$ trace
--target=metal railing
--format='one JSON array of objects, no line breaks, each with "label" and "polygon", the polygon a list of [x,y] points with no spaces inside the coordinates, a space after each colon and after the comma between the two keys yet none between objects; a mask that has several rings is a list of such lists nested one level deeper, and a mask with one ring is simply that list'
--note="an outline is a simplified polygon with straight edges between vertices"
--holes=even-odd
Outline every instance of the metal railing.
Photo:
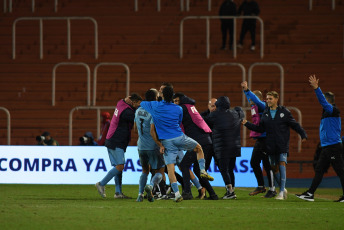
[{"label": "metal railing", "polygon": [[283,105],[284,101],[284,69],[282,65],[278,63],[270,62],[262,63],[260,62],[256,62],[258,63],[254,63],[249,67],[248,74],[248,87],[251,87],[252,85],[252,71],[255,66],[277,66],[280,70],[280,99],[279,101],[280,105]]},{"label": "metal railing", "polygon": [[[242,71],[242,82],[246,80],[246,73],[245,68],[242,64],[238,63],[215,63],[210,67],[208,75],[208,100],[209,102],[212,97],[212,81],[213,69],[217,66],[238,66]],[[243,92],[242,94],[242,106],[244,106],[245,100],[245,96]]]},{"label": "metal railing", "polygon": [[[11,14],[12,10],[12,0],[7,1],[9,2],[8,6],[8,10]],[[57,12],[58,0],[54,0],[54,11]],[[32,12],[35,12],[35,0],[32,0],[32,4],[31,2],[32,7],[30,8],[32,8]],[[4,0],[4,12],[5,14],[7,10],[7,6],[6,4],[7,0]]]},{"label": "metal railing", "polygon": [[[190,0],[186,0],[186,11],[190,11]],[[208,0],[208,11],[211,11],[212,0]]]},{"label": "metal railing", "polygon": [[237,19],[255,19],[259,21],[261,25],[260,30],[260,57],[263,58],[264,56],[264,23],[262,19],[260,17],[256,16],[187,16],[182,19],[180,23],[180,51],[179,49],[180,58],[183,58],[183,47],[184,25],[184,21],[191,19],[205,19],[206,21],[206,55],[209,60],[210,52],[210,24],[209,20],[212,19],[233,19],[233,25],[234,23],[233,32],[233,55],[235,59],[237,56],[236,32],[237,28],[237,22],[236,24]]},{"label": "metal railing", "polygon": [[15,59],[16,57],[16,26],[17,22],[22,21],[38,20],[39,21],[40,29],[40,59],[43,59],[43,20],[66,20],[67,22],[67,45],[68,59],[71,59],[71,25],[70,21],[73,20],[89,20],[93,22],[94,26],[95,51],[95,59],[99,58],[98,57],[98,26],[97,22],[94,18],[90,17],[21,17],[16,19],[13,23],[12,30],[12,58]]},{"label": "metal railing", "polygon": [[[161,10],[161,0],[157,0],[157,11],[160,12]],[[134,0],[134,9],[137,13],[138,9],[138,0]],[[180,7],[181,11],[184,11],[184,0],[180,0]],[[185,0],[188,2],[189,2],[189,0]],[[189,3],[186,5],[189,6]]]},{"label": "metal railing", "polygon": [[90,83],[91,75],[89,66],[85,63],[79,62],[60,62],[62,63],[58,63],[54,66],[52,74],[52,106],[55,106],[55,94],[56,82],[56,69],[60,66],[66,65],[71,66],[84,66],[87,72],[87,105],[90,106],[90,98],[91,90]]},{"label": "metal railing", "polygon": [[97,81],[97,76],[98,68],[101,66],[122,66],[125,68],[126,72],[126,96],[129,96],[130,78],[130,71],[129,66],[123,63],[116,63],[108,62],[110,63],[104,62],[104,63],[100,63],[96,65],[94,69],[93,84],[93,106],[97,105],[96,104],[96,99]]},{"label": "metal railing", "polygon": [[6,113],[7,117],[7,145],[10,145],[11,141],[11,118],[9,110],[4,107],[0,107],[0,110],[4,111]]},{"label": "metal railing", "polygon": [[[296,112],[298,116],[297,120],[302,127],[302,114],[300,110],[298,108],[294,107],[287,107],[289,106],[285,107],[290,110],[292,110]],[[243,126],[244,127],[243,132],[242,142],[242,146],[246,147],[246,142],[247,128]],[[301,152],[302,146],[302,140],[300,136],[298,136],[298,152]],[[243,107],[242,109],[244,110],[245,116],[246,118],[246,111],[251,110],[251,107]]]},{"label": "metal railing", "polygon": [[[313,0],[309,0],[309,10],[310,12],[313,8]],[[332,0],[332,10],[335,10],[335,0]]]},{"label": "metal railing", "polygon": [[113,109],[113,110],[117,107],[113,106],[77,106],[72,109],[69,114],[69,144],[71,147],[72,143],[72,139],[73,133],[72,134],[73,128],[73,115],[74,111],[79,110],[97,110],[97,139],[99,138],[100,132],[100,110],[108,110]]}]

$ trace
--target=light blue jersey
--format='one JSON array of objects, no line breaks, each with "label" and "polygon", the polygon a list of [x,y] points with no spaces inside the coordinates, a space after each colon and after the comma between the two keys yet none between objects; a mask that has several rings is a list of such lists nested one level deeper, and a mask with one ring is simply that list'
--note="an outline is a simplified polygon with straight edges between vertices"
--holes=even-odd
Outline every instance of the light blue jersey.
[{"label": "light blue jersey", "polygon": [[137,143],[137,145],[139,150],[154,150],[158,148],[157,144],[154,141],[150,133],[150,127],[153,122],[152,116],[144,109],[140,107],[136,110],[135,115],[135,121],[138,131],[139,137]]}]

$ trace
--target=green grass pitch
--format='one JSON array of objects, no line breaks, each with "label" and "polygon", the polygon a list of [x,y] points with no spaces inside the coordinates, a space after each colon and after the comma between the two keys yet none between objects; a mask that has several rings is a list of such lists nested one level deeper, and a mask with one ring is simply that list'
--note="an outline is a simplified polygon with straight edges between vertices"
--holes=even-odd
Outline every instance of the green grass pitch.
[{"label": "green grass pitch", "polygon": [[[93,185],[26,185],[0,184],[0,229],[111,229],[115,230],[138,229],[173,229],[177,230],[184,229],[277,229],[343,229],[344,203],[338,203],[334,202],[342,193],[341,189],[318,189],[315,198],[315,202],[308,202],[296,198],[293,194],[302,192],[306,189],[298,188],[288,188],[289,195],[287,200],[282,201],[262,198],[261,195],[253,196],[247,195],[253,188],[236,188],[237,200],[189,200],[179,203],[175,203],[171,200],[157,200],[151,203],[146,200],[140,204],[136,202],[138,190],[138,185],[123,185],[123,192],[134,199],[118,200],[113,199],[114,191],[114,185],[106,186],[107,199],[101,198]],[[224,188],[216,187],[215,191],[221,198],[225,192]],[[196,189],[192,188],[193,196],[197,195]]]}]

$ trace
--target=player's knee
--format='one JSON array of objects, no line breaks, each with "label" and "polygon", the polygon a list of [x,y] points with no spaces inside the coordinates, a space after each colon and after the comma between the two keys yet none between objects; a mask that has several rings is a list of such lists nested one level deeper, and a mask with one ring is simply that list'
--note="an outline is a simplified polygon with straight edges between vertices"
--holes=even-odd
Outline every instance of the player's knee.
[{"label": "player's knee", "polygon": [[122,164],[120,165],[116,165],[116,169],[119,171],[123,171],[124,167],[124,165]]},{"label": "player's knee", "polygon": [[197,154],[198,153],[203,152],[202,148],[200,144],[197,144],[197,145],[194,150]]}]

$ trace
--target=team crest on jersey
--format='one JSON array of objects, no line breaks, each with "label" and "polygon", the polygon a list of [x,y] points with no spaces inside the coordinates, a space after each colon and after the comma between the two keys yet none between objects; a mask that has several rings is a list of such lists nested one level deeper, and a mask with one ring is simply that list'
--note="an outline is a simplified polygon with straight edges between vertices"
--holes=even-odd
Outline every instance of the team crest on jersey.
[{"label": "team crest on jersey", "polygon": [[114,112],[114,114],[117,118],[118,115],[118,112],[117,107]]},{"label": "team crest on jersey", "polygon": [[256,113],[255,109],[252,108],[251,111],[251,115],[256,115]]},{"label": "team crest on jersey", "polygon": [[282,119],[284,117],[284,113],[281,113],[280,116]]}]

